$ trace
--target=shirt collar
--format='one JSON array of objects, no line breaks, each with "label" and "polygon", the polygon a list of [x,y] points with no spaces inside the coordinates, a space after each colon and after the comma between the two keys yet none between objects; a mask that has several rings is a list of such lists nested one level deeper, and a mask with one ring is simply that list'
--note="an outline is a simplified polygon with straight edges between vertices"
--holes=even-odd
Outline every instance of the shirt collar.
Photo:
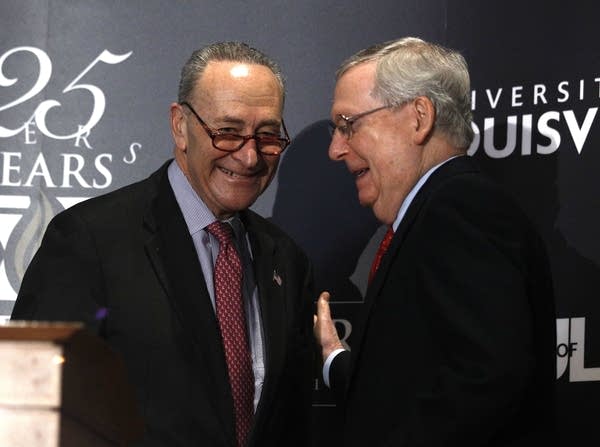
[{"label": "shirt collar", "polygon": [[453,156],[436,165],[431,168],[419,179],[415,185],[411,190],[404,200],[400,208],[396,218],[392,226],[393,230],[396,231],[414,198],[418,192],[426,182],[431,175],[441,166],[457,156]]},{"label": "shirt collar", "polygon": [[[175,160],[174,159],[168,168],[168,177],[176,199],[180,208],[189,231],[192,235],[204,229],[217,219],[214,215],[194,190]],[[243,231],[241,221],[236,216],[224,221],[231,224],[237,238]]]}]

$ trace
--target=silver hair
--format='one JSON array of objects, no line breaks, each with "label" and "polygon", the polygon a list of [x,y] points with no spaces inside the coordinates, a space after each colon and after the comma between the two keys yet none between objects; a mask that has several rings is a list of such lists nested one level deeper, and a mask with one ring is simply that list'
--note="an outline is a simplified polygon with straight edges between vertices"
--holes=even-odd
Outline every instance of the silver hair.
[{"label": "silver hair", "polygon": [[208,45],[193,52],[190,57],[182,68],[178,93],[178,102],[190,101],[197,82],[203,74],[209,62],[214,61],[229,61],[261,65],[270,69],[274,75],[281,89],[283,99],[285,96],[285,80],[282,72],[278,64],[261,51],[254,48],[243,42],[233,41],[228,42],[219,42]]},{"label": "silver hair", "polygon": [[337,80],[353,66],[376,60],[376,76],[374,89],[372,94],[390,106],[400,106],[420,96],[425,96],[431,100],[436,110],[436,118],[435,127],[446,134],[454,146],[464,149],[468,148],[473,139],[470,82],[467,64],[463,56],[456,51],[413,37],[406,37],[398,40],[381,43],[362,50],[343,62],[336,74]]}]

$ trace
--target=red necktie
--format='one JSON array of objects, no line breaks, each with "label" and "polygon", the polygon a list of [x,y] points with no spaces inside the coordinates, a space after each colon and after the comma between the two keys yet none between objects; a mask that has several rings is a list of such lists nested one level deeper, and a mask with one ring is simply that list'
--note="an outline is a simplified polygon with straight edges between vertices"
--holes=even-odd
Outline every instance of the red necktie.
[{"label": "red necktie", "polygon": [[234,403],[237,446],[244,446],[251,426],[254,410],[254,379],[247,335],[245,314],[242,297],[242,266],[240,258],[232,242],[232,229],[229,224],[217,221],[207,226],[207,231],[219,240],[219,250],[214,271],[214,285],[217,317],[223,342],[229,378]]},{"label": "red necktie", "polygon": [[380,244],[372,264],[369,275],[368,281],[369,285],[371,283],[380,264],[383,256],[387,250],[393,237],[394,233],[393,229],[390,225],[383,239]]}]

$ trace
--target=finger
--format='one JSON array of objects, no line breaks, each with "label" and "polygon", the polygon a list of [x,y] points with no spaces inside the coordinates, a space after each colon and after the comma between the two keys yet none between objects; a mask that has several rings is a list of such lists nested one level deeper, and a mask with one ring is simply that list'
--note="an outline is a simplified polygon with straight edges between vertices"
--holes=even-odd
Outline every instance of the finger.
[{"label": "finger", "polygon": [[319,319],[327,319],[327,320],[331,319],[329,302],[330,296],[329,292],[324,291],[320,294],[317,305],[317,311]]}]

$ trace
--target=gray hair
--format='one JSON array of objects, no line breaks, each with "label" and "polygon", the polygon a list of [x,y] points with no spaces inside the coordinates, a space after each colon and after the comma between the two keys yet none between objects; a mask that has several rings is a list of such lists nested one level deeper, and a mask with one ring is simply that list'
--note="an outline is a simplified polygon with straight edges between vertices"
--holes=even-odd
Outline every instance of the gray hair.
[{"label": "gray hair", "polygon": [[254,48],[243,42],[232,41],[214,43],[194,51],[181,70],[181,74],[178,93],[178,102],[190,101],[196,84],[203,74],[209,62],[214,61],[229,61],[261,65],[270,69],[274,75],[281,89],[283,99],[285,96],[285,82],[283,74],[278,64],[262,52]]},{"label": "gray hair", "polygon": [[408,37],[397,40],[381,43],[362,50],[342,63],[336,74],[336,81],[351,68],[357,65],[375,60],[377,63],[375,85],[372,95],[390,106],[400,106],[420,96],[425,96],[431,100],[436,110],[436,119],[435,126],[449,137],[453,145],[459,148],[467,149],[473,140],[472,118],[470,96],[470,81],[467,64],[463,56],[456,51],[412,37]]}]

